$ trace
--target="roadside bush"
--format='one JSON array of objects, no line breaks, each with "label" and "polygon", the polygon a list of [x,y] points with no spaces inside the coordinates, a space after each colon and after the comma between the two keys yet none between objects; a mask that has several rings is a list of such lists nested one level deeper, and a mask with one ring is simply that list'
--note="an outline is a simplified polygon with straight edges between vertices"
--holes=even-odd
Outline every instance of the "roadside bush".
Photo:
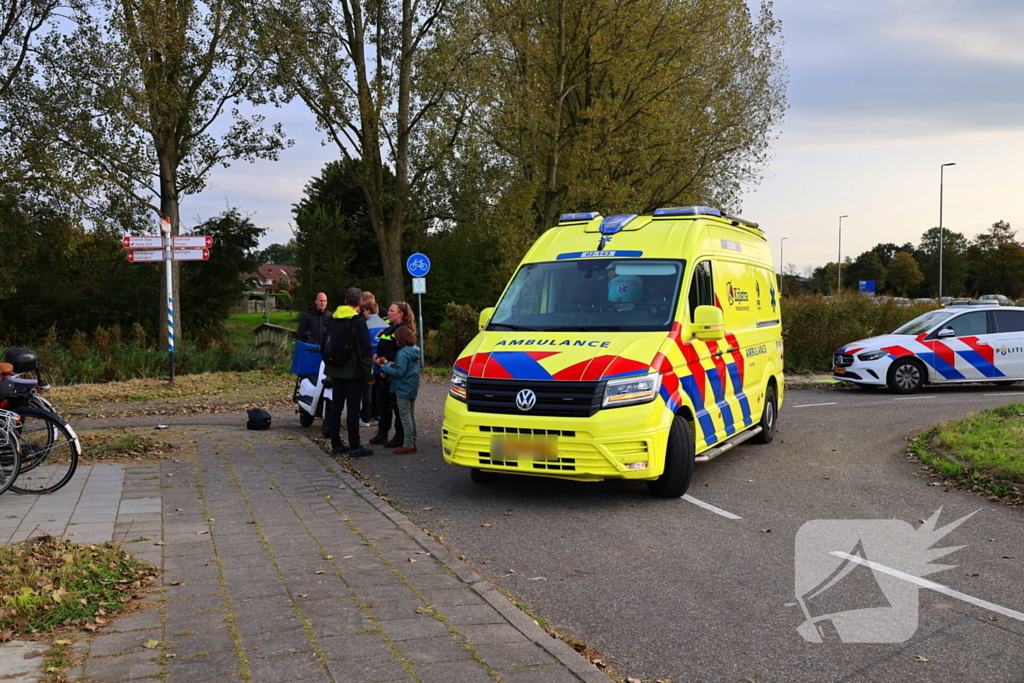
[{"label": "roadside bush", "polygon": [[291,311],[293,304],[293,298],[290,293],[283,291],[282,292],[275,294],[276,300],[276,310],[281,311]]},{"label": "roadside bush", "polygon": [[473,306],[448,303],[445,308],[445,314],[444,319],[438,327],[430,345],[434,361],[449,366],[453,365],[462,349],[474,338],[478,331],[478,323],[479,313]]},{"label": "roadside bush", "polygon": [[842,345],[856,340],[887,333],[923,313],[938,306],[923,304],[901,307],[891,302],[877,304],[867,297],[852,295],[826,299],[817,295],[782,298],[783,333],[785,344],[785,370],[791,373],[831,372],[831,355]]},{"label": "roadside bush", "polygon": [[[123,334],[119,328],[98,328],[91,337],[80,331],[75,332],[69,341],[61,341],[53,327],[42,342],[18,344],[38,352],[43,376],[53,385],[64,385],[133,379],[167,377],[167,353],[151,343],[142,327],[136,324],[130,334]],[[287,353],[273,349],[256,349],[246,346],[237,346],[230,339],[204,340],[185,339],[177,343],[175,351],[175,372],[180,375],[222,371],[242,372],[259,369],[276,369],[288,363]]]}]

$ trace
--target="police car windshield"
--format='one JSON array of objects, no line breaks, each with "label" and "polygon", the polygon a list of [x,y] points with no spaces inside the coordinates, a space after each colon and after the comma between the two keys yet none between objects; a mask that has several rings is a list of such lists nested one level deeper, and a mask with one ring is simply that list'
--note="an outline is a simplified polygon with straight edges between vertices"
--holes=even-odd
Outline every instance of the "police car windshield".
[{"label": "police car windshield", "polygon": [[941,322],[955,314],[956,313],[946,310],[935,310],[924,314],[912,320],[893,331],[892,334],[911,335],[916,335],[925,333],[929,331]]},{"label": "police car windshield", "polygon": [[539,331],[669,331],[674,318],[685,262],[680,260],[586,258],[560,261],[525,264],[519,269],[491,319],[487,330],[505,330],[523,328]]}]

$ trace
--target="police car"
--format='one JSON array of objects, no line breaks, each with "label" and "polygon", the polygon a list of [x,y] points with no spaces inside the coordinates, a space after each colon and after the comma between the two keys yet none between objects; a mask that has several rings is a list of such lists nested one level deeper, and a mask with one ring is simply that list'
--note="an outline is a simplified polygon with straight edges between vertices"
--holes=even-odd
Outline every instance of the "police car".
[{"label": "police car", "polygon": [[847,344],[837,350],[833,357],[833,375],[835,379],[868,386],[887,386],[896,393],[912,393],[929,383],[995,382],[999,384],[1009,384],[1024,379],[1024,307],[973,306],[952,306],[928,312],[914,319],[888,334]]}]

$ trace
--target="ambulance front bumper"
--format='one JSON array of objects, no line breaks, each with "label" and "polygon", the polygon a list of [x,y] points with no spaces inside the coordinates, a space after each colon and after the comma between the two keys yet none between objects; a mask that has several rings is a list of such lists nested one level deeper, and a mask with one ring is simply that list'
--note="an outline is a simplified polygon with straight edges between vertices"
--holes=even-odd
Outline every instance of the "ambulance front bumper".
[{"label": "ambulance front bumper", "polygon": [[442,450],[445,461],[451,464],[492,471],[590,481],[606,479],[653,479],[661,474],[672,416],[659,399],[648,403],[600,410],[590,417],[569,418],[471,412],[464,403],[449,396],[446,401],[442,435]]}]

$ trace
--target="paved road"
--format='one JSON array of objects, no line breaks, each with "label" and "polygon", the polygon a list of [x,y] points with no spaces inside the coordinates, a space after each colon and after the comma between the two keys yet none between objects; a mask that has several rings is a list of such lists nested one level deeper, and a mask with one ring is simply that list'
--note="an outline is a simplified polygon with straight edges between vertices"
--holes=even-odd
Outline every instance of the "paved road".
[{"label": "paved road", "polygon": [[[1024,681],[1024,622],[931,590],[920,590],[919,626],[911,639],[893,644],[846,644],[828,632],[823,644],[808,643],[797,631],[805,616],[794,600],[795,537],[802,524],[816,519],[902,520],[916,527],[941,507],[939,526],[978,511],[937,546],[966,546],[941,560],[956,567],[927,577],[958,592],[1024,612],[1024,528],[1021,511],[966,492],[936,487],[904,453],[907,438],[940,421],[1024,398],[1022,386],[942,388],[904,399],[879,390],[788,391],[776,441],[768,446],[744,445],[708,464],[698,466],[689,494],[739,518],[727,517],[684,500],[653,500],[643,484],[613,482],[586,484],[513,476],[483,487],[470,482],[467,471],[443,464],[437,435],[445,386],[426,385],[420,395],[422,445],[418,455],[373,457],[357,461],[357,467],[410,514],[415,523],[435,533],[480,572],[533,607],[534,612],[603,652],[621,674],[639,678],[684,681]],[[856,569],[837,590],[824,593],[814,606],[814,615],[889,603],[868,569]],[[899,605],[913,610],[914,588]]]}]

